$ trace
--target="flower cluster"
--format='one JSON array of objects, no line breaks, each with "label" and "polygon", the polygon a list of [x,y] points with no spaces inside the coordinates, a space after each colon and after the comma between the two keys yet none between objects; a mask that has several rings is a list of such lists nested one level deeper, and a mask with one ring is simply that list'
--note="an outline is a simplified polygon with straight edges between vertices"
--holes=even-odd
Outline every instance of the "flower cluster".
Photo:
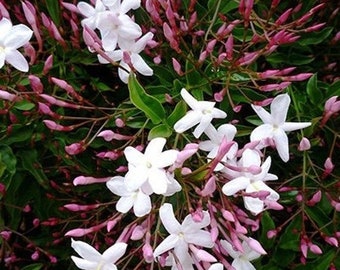
[{"label": "flower cluster", "polygon": [[[140,0],[96,0],[95,7],[85,2],[79,2],[77,6],[80,13],[87,18],[82,20],[82,25],[84,28],[84,39],[87,43],[91,52],[97,51],[99,62],[105,64],[112,62],[119,62],[119,67],[118,72],[120,79],[127,84],[129,74],[132,69],[146,76],[151,76],[153,71],[139,54],[143,51],[149,41],[153,39],[153,34],[149,32],[142,36],[142,28],[130,17],[126,14],[132,9],[136,9],[140,7]],[[94,32],[90,31],[97,29],[100,33],[101,39],[99,40]],[[100,49],[94,45],[94,42],[91,38],[95,38]],[[90,38],[92,42],[88,41]]]}]

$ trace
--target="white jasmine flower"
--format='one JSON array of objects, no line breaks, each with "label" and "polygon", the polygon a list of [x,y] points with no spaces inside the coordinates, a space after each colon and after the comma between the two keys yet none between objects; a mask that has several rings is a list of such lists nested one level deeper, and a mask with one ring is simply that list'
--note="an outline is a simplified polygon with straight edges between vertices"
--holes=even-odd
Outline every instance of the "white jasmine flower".
[{"label": "white jasmine flower", "polygon": [[[129,73],[127,71],[131,71],[129,64],[124,61],[124,53],[127,53],[129,55],[132,66],[136,69],[136,71],[143,75],[148,76],[153,76],[153,71],[139,54],[143,51],[148,42],[153,39],[153,35],[150,31],[142,37],[136,41],[132,40],[122,40],[120,44],[120,49],[115,50],[110,52],[105,52],[109,57],[116,62],[120,62],[120,66],[123,68],[118,68],[118,74],[120,78],[124,83],[128,82]],[[105,63],[103,64],[110,63],[105,59],[98,54],[98,59],[100,63]]]},{"label": "white jasmine flower", "polygon": [[88,3],[82,1],[77,4],[77,7],[80,13],[86,18],[81,21],[82,26],[87,25],[90,29],[94,29],[98,28],[98,24],[99,20],[101,17],[103,12],[107,11],[107,9],[101,0],[96,0],[95,7],[94,7]]},{"label": "white jasmine flower", "polygon": [[[237,132],[236,126],[229,124],[224,124],[220,126],[217,130],[210,124],[209,125],[204,132],[210,140],[202,141],[199,144],[199,149],[209,152],[207,156],[208,160],[210,160],[216,157],[221,144],[224,138],[228,142],[232,141]],[[237,143],[235,143],[226,154],[221,161],[225,161],[228,159],[233,159],[237,153],[238,147]],[[215,170],[218,171],[223,168],[223,164],[219,163]]]},{"label": "white jasmine flower", "polygon": [[184,87],[181,91],[181,95],[184,100],[189,106],[192,110],[188,111],[186,115],[175,123],[174,128],[177,133],[182,133],[185,131],[198,124],[193,133],[197,139],[206,129],[209,125],[213,118],[224,118],[228,115],[223,111],[214,107],[216,103],[207,101],[197,101]]},{"label": "white jasmine flower", "polygon": [[140,152],[136,149],[130,146],[125,149],[124,153],[128,162],[128,166],[129,170],[125,176],[125,182],[128,189],[134,191],[143,186],[147,182],[153,192],[157,194],[164,194],[168,191],[169,177],[166,170],[164,168],[174,164],[176,160],[178,152],[177,150],[167,150],[162,152],[166,142],[166,138],[155,138],[150,141],[145,150],[144,154]]},{"label": "white jasmine flower", "polygon": [[275,97],[270,105],[271,113],[270,115],[266,110],[259,106],[252,105],[252,107],[256,113],[264,123],[253,130],[250,137],[251,141],[262,141],[267,138],[272,139],[275,144],[277,150],[279,155],[284,162],[287,162],[289,159],[289,145],[288,138],[285,132],[293,131],[307,127],[312,124],[309,122],[285,122],[288,110],[291,101],[288,94],[282,94]]},{"label": "white jasmine flower", "polygon": [[15,25],[13,26],[10,20],[4,17],[0,21],[0,69],[4,66],[5,62],[7,62],[19,71],[26,72],[30,69],[27,61],[25,58],[17,49],[25,45],[30,39],[32,37],[33,31],[25,25],[21,24]]},{"label": "white jasmine flower", "polygon": [[160,218],[163,225],[170,235],[163,240],[156,248],[154,251],[154,257],[156,258],[160,255],[168,251],[172,250],[173,254],[178,260],[181,265],[185,265],[188,267],[186,269],[194,269],[187,266],[192,264],[193,262],[188,250],[189,248],[189,244],[198,245],[196,246],[212,248],[214,244],[212,240],[211,236],[209,232],[201,229],[207,227],[210,223],[210,217],[208,211],[203,211],[203,217],[201,221],[195,222],[190,214],[185,217],[184,221],[180,224],[175,217],[172,205],[168,203],[166,203],[160,207],[159,212]]},{"label": "white jasmine flower", "polygon": [[[264,181],[274,180],[278,179],[276,175],[269,173],[269,171],[271,164],[271,159],[269,156],[261,166],[261,157],[258,152],[250,149],[246,149],[243,153],[241,158],[234,166],[239,168],[239,171],[233,170],[228,169],[229,176],[235,176],[232,180],[226,183],[222,188],[223,193],[228,196],[231,196],[244,189],[246,193],[250,193],[262,191],[268,191],[269,195],[265,198],[268,200],[277,201],[279,198],[279,194],[265,184]],[[244,196],[245,207],[249,210],[256,215],[263,211],[266,203],[262,200],[248,196]]]},{"label": "white jasmine flower", "polygon": [[72,240],[71,246],[82,258],[71,256],[71,258],[74,262],[78,268],[85,270],[101,269],[110,270],[117,270],[115,263],[123,256],[125,252],[127,247],[127,243],[117,243],[112,246],[106,250],[103,254],[99,253],[98,251],[88,244],[84,242]]},{"label": "white jasmine flower", "polygon": [[222,240],[220,241],[222,246],[234,260],[233,259],[232,266],[237,270],[256,270],[256,268],[249,262],[256,259],[260,257],[262,255],[261,254],[250,248],[246,241],[242,241],[242,247],[244,251],[244,252],[239,251],[235,250],[231,244],[227,241],[226,240]]},{"label": "white jasmine flower", "polygon": [[151,202],[149,195],[152,194],[147,194],[143,192],[140,188],[134,191],[130,191],[126,186],[124,177],[116,176],[109,180],[106,185],[111,192],[121,197],[118,201],[116,205],[116,211],[123,213],[127,213],[132,207],[134,212],[137,217],[141,217],[146,215],[150,212],[152,207]]}]

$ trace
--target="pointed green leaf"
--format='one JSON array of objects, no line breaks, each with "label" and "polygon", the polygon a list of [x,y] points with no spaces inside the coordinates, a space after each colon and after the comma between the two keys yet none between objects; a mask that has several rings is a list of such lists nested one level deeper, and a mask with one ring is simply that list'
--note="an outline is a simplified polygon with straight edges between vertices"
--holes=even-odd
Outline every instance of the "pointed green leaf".
[{"label": "pointed green leaf", "polygon": [[60,8],[59,1],[57,0],[46,0],[46,5],[48,12],[52,19],[54,23],[58,26],[59,26],[60,22]]},{"label": "pointed green leaf", "polygon": [[169,125],[169,126],[173,127],[174,124],[181,118],[186,114],[187,107],[186,103],[182,100],[181,101],[177,103],[175,108],[168,118],[167,117],[167,122]]},{"label": "pointed green leaf", "polygon": [[317,83],[317,75],[315,74],[308,80],[307,85],[307,93],[311,101],[314,105],[318,105],[322,102],[323,98],[322,92],[319,89]]},{"label": "pointed green leaf", "polygon": [[151,140],[158,137],[162,137],[166,138],[170,136],[172,134],[172,130],[168,125],[164,124],[160,124],[160,125],[153,127],[150,131],[148,135],[148,140]]},{"label": "pointed green leaf", "polygon": [[150,95],[146,93],[144,89],[137,80],[134,74],[131,74],[129,77],[128,84],[130,99],[134,106],[143,111],[148,118],[155,124],[159,124],[165,117],[165,111],[161,103],[157,99]]}]

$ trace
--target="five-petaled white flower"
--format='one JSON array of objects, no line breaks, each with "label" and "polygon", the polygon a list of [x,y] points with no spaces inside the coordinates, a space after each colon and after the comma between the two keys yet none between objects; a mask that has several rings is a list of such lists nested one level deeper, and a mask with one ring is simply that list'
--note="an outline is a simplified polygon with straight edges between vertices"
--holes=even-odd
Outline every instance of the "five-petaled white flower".
[{"label": "five-petaled white flower", "polygon": [[[274,143],[279,155],[284,162],[287,162],[289,159],[289,147],[288,138],[285,132],[293,131],[307,127],[312,124],[309,122],[285,122],[288,110],[291,101],[288,94],[282,94],[275,97],[272,102],[270,106],[271,114],[266,111],[266,110],[259,106],[252,105],[252,107],[264,124],[257,127],[252,131],[250,138],[251,141],[261,141],[264,143],[265,138],[272,139]],[[268,146],[264,144],[263,146]]]},{"label": "five-petaled white flower", "polygon": [[168,186],[171,181],[167,172],[164,168],[174,164],[177,158],[178,150],[167,150],[162,152],[166,142],[166,138],[155,138],[150,141],[145,150],[144,154],[129,145],[124,151],[124,153],[128,162],[128,171],[125,176],[125,182],[128,189],[134,191],[143,186],[148,185],[153,193],[160,194],[164,194],[168,192]]},{"label": "five-petaled white flower", "polygon": [[232,266],[237,270],[256,270],[256,268],[249,262],[256,259],[260,257],[261,255],[262,254],[250,248],[246,241],[242,241],[242,247],[244,252],[239,251],[235,250],[231,244],[227,241],[226,240],[222,240],[220,241],[222,246],[234,260],[233,259]]},{"label": "five-petaled white flower", "polygon": [[207,101],[199,101],[194,98],[184,87],[181,91],[181,95],[184,100],[189,106],[192,110],[188,111],[186,115],[175,123],[174,128],[177,133],[182,133],[185,131],[198,124],[193,133],[196,138],[202,135],[202,134],[206,129],[209,125],[213,118],[220,118],[220,119],[224,118],[228,115],[223,111],[214,107],[216,103]]},{"label": "five-petaled white flower", "polygon": [[92,270],[96,269],[109,270],[117,270],[115,263],[123,256],[125,252],[127,247],[127,243],[116,243],[101,254],[94,248],[90,245],[84,242],[72,240],[71,246],[82,258],[71,256],[71,258],[78,268],[85,270]]},{"label": "five-petaled white flower", "polygon": [[132,207],[136,216],[139,217],[145,216],[146,214],[150,213],[152,207],[151,202],[149,195],[144,192],[139,188],[133,191],[128,190],[126,186],[124,177],[119,176],[115,176],[109,180],[106,184],[109,190],[113,193],[121,197],[116,204],[116,210],[122,213],[127,213]]},{"label": "five-petaled white flower", "polygon": [[[128,54],[130,58],[131,64],[135,69],[137,71],[143,75],[148,76],[153,75],[153,71],[139,54],[143,51],[148,42],[153,39],[153,33],[149,32],[136,41],[132,40],[122,40],[120,43],[120,49],[114,50],[115,51],[106,52],[107,56],[116,62],[120,62],[120,68],[118,68],[118,74],[120,78],[124,83],[128,82],[129,73],[127,71],[131,70],[129,63],[124,62],[124,53]],[[105,64],[110,63],[105,59],[99,55],[98,56],[99,62]]]},{"label": "five-petaled white flower", "polygon": [[25,45],[29,41],[32,36],[33,32],[30,28],[25,25],[21,24],[15,25],[13,26],[10,20],[6,18],[2,18],[0,21],[0,68],[4,67],[5,61],[12,65],[12,66],[20,71],[25,72],[29,70],[28,62],[25,58],[17,49]]},{"label": "five-petaled white flower", "polygon": [[[224,172],[228,178],[232,178],[232,180],[226,183],[222,188],[223,193],[228,196],[234,195],[241,190],[245,190],[246,193],[250,193],[262,191],[266,191],[270,194],[264,199],[272,201],[277,201],[279,198],[279,194],[265,184],[264,181],[272,180],[276,180],[278,179],[276,175],[269,173],[269,171],[271,164],[271,159],[269,156],[261,166],[261,157],[258,152],[250,149],[246,149],[243,153],[241,158],[234,166],[240,170],[225,169]],[[256,215],[263,211],[265,206],[265,202],[263,200],[249,196],[243,196],[246,209],[250,210],[254,214]]]},{"label": "five-petaled white flower", "polygon": [[[209,152],[207,156],[208,160],[210,160],[216,157],[219,149],[224,138],[228,142],[232,141],[237,132],[236,126],[229,124],[223,124],[216,130],[213,125],[209,124],[204,133],[208,136],[209,140],[201,141],[199,144],[199,149]],[[229,159],[233,159],[237,153],[238,147],[237,143],[235,143],[221,160],[223,162]],[[220,162],[215,169],[217,171],[222,170],[223,166]]]},{"label": "five-petaled white flower", "polygon": [[181,265],[187,265],[186,269],[192,269],[189,265],[193,263],[192,259],[189,253],[189,244],[198,245],[196,246],[203,247],[212,248],[214,244],[212,240],[211,236],[209,232],[201,229],[207,227],[210,223],[210,216],[207,211],[203,211],[203,217],[201,221],[195,221],[190,214],[186,216],[181,225],[175,217],[172,205],[167,202],[160,207],[159,214],[163,225],[170,235],[163,240],[156,248],[154,251],[154,255],[155,259],[160,255],[168,251],[172,250],[173,254],[178,260]]}]

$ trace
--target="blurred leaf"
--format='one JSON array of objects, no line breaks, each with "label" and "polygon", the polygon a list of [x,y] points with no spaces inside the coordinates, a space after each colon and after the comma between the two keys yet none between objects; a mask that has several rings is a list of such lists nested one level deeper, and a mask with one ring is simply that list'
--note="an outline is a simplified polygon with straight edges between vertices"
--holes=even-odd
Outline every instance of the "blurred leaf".
[{"label": "blurred leaf", "polygon": [[60,23],[60,8],[59,1],[57,0],[44,0],[46,1],[46,5],[48,12],[52,19],[54,23],[55,23],[58,27]]},{"label": "blurred leaf", "polygon": [[150,131],[148,135],[148,140],[151,140],[158,137],[162,137],[166,138],[170,136],[172,134],[172,130],[168,125],[164,124],[160,124],[160,125],[153,127]]},{"label": "blurred leaf", "polygon": [[311,101],[314,105],[318,105],[322,102],[323,98],[322,92],[318,89],[317,80],[317,75],[315,74],[308,80],[307,85],[307,93]]},{"label": "blurred leaf", "polygon": [[33,109],[35,106],[35,104],[30,102],[26,100],[21,100],[23,101],[20,101],[16,103],[15,103],[14,107],[19,110],[26,111]]},{"label": "blurred leaf", "polygon": [[130,96],[131,101],[138,109],[142,110],[151,121],[155,124],[157,124],[161,122],[165,117],[165,111],[161,103],[155,98],[154,97],[147,94],[144,89],[139,83],[136,78],[134,74],[131,74],[129,77],[128,85]]},{"label": "blurred leaf", "polygon": [[328,97],[326,98],[329,98],[333,96],[340,96],[340,80],[339,80],[337,81],[336,81],[332,84],[329,86],[327,93]]},{"label": "blurred leaf", "polygon": [[36,149],[32,149],[30,150],[22,150],[18,152],[18,156],[21,159],[23,168],[32,174],[37,182],[44,188],[47,189],[48,187],[48,179],[44,172],[43,171],[42,166],[39,161],[38,158],[38,154]]},{"label": "blurred leaf", "polygon": [[320,228],[323,228],[322,231],[327,234],[329,235],[332,233],[329,229],[329,228],[324,225],[329,224],[332,222],[331,218],[323,212],[323,209],[319,207],[317,205],[313,207],[305,207],[305,211],[309,218],[312,220],[316,223],[317,223]]},{"label": "blurred leaf", "polygon": [[43,266],[43,264],[41,263],[37,263],[29,265],[28,265],[21,269],[22,270],[41,270]]},{"label": "blurred leaf", "polygon": [[10,145],[10,144],[19,142],[23,142],[29,140],[32,136],[33,131],[32,130],[31,126],[25,126],[17,124],[13,125],[12,124],[12,128],[10,136],[6,136],[6,137],[0,140],[1,143]]},{"label": "blurred leaf", "polygon": [[[0,182],[2,182],[6,187],[7,188],[9,187],[12,179],[16,171],[16,165],[17,161],[15,156],[12,151],[12,150],[9,146],[5,145],[0,145]],[[1,199],[1,194],[0,197]]]},{"label": "blurred leaf", "polygon": [[270,230],[275,229],[275,224],[269,213],[267,211],[263,213],[261,220],[261,235],[259,239],[260,242],[266,250],[267,249],[273,248],[272,247],[275,241],[275,239],[269,239],[267,236],[267,232]]},{"label": "blurred leaf", "polygon": [[299,43],[301,45],[313,45],[318,44],[322,42],[330,35],[333,30],[333,28],[331,27],[327,27],[317,32],[312,32],[308,33],[304,36],[303,36],[296,42]]},{"label": "blurred leaf", "polygon": [[292,53],[287,56],[287,53],[274,53],[265,58],[267,59],[267,61],[273,64],[283,64],[283,63],[291,65],[305,65],[310,63],[314,61],[314,57],[300,53]]}]

